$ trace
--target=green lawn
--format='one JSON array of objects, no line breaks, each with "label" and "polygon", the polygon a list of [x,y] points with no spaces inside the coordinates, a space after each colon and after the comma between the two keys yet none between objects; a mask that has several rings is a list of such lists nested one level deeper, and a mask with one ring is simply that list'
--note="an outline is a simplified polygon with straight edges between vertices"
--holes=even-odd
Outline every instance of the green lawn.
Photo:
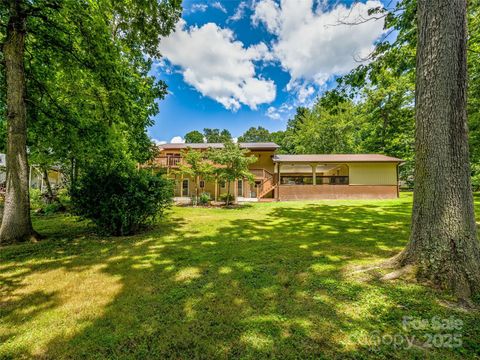
[{"label": "green lawn", "polygon": [[[260,203],[234,209],[174,208],[166,219],[149,231],[134,237],[112,238],[97,237],[89,225],[68,216],[35,217],[35,228],[49,238],[39,243],[0,248],[0,358],[144,358],[149,357],[182,359],[201,358],[400,358],[480,358],[480,314],[458,310],[448,306],[449,296],[412,282],[380,282],[375,274],[357,271],[358,265],[370,264],[393,255],[403,248],[408,238],[412,196],[403,193],[401,199],[388,201],[347,201]],[[428,320],[454,318],[463,322],[459,330],[416,330],[401,327],[404,316]],[[454,333],[462,341],[462,346],[450,348],[448,337]],[[414,341],[410,348],[400,342],[406,335]],[[433,341],[435,346],[429,347],[429,335],[447,336]],[[388,344],[393,337],[398,345]]]}]

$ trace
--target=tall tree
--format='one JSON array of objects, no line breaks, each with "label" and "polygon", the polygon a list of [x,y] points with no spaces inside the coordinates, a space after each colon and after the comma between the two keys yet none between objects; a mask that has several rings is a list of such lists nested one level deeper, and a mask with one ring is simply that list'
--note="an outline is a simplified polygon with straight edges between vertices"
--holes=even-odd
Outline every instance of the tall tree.
[{"label": "tall tree", "polygon": [[238,179],[246,179],[251,182],[253,182],[254,178],[253,174],[249,170],[249,165],[256,162],[257,158],[252,155],[248,155],[248,149],[242,149],[239,145],[230,141],[225,143],[223,148],[217,149],[211,149],[208,156],[215,164],[221,165],[216,168],[216,172],[219,179],[227,183],[227,192],[226,205],[228,206],[230,202],[230,183]]},{"label": "tall tree", "polygon": [[146,58],[158,57],[158,40],[172,30],[180,12],[180,0],[149,0],[140,2],[118,1],[79,2],[75,0],[11,0],[0,3],[0,22],[9,24],[4,35],[4,27],[0,27],[0,39],[3,43],[2,52],[3,57],[2,76],[6,78],[7,96],[0,103],[5,101],[7,110],[7,167],[8,179],[4,215],[0,232],[0,242],[10,242],[26,240],[34,235],[29,214],[27,144],[28,131],[33,134],[31,146],[36,145],[36,150],[48,150],[58,158],[72,157],[72,175],[78,172],[78,158],[90,146],[77,146],[95,138],[101,144],[99,154],[105,160],[111,159],[113,153],[129,152],[140,158],[150,144],[144,128],[152,122],[148,117],[156,113],[155,97],[161,97],[165,90],[164,84],[155,84],[152,78],[147,75],[152,62]]},{"label": "tall tree", "polygon": [[214,129],[206,128],[202,131],[204,131],[204,139],[205,137],[207,143],[223,143],[231,141],[232,139],[231,133],[228,130],[224,129],[220,131],[219,129]]},{"label": "tall tree", "polygon": [[414,199],[410,242],[397,259],[400,265],[415,264],[418,268],[418,276],[429,280],[436,285],[450,290],[461,299],[468,299],[474,294],[480,292],[480,248],[477,236],[470,177],[466,108],[467,78],[466,43],[467,38],[466,7],[466,0],[419,0],[417,10],[418,30],[416,74],[416,120],[415,151],[416,155]]},{"label": "tall tree", "polygon": [[4,243],[19,241],[24,241],[38,238],[33,229],[30,214],[30,209],[27,148],[27,129],[26,92],[24,62],[26,27],[27,18],[29,11],[27,4],[22,1],[11,0],[7,2],[9,14],[6,37],[3,47],[3,52],[7,93],[6,99],[7,113],[8,138],[6,155],[7,159],[6,170],[6,190],[4,211],[0,233],[0,241]]},{"label": "tall tree", "polygon": [[182,151],[181,155],[183,160],[179,167],[179,172],[184,175],[188,176],[194,179],[195,189],[195,195],[193,203],[196,205],[198,201],[199,197],[199,184],[200,180],[210,180],[213,176],[214,171],[215,169],[211,161],[208,160],[206,152],[195,150],[189,148]]},{"label": "tall tree", "polygon": [[253,127],[251,127],[246,131],[238,138],[238,142],[267,142],[271,141],[271,134],[266,128],[259,126],[257,128]]},{"label": "tall tree", "polygon": [[299,154],[320,153],[326,154],[333,153],[349,153],[356,152],[359,141],[358,136],[359,132],[358,130],[362,124],[362,117],[358,113],[358,108],[350,99],[341,97],[335,92],[326,92],[317,102],[312,109],[302,109],[301,112],[297,110],[296,116],[289,122],[285,137],[288,139],[288,145],[291,153]]},{"label": "tall tree", "polygon": [[195,130],[188,132],[185,136],[185,142],[188,143],[203,143],[204,141],[204,137],[202,133],[197,130]]}]

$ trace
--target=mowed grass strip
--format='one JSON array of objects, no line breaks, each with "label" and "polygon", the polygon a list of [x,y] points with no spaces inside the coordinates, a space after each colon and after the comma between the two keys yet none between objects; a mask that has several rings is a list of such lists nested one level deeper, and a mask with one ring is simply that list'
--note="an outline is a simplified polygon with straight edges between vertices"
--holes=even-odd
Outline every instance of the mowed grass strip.
[{"label": "mowed grass strip", "polygon": [[[24,244],[0,248],[0,358],[174,358],[178,359],[249,358],[421,358],[462,359],[480,357],[480,314],[448,307],[450,296],[411,281],[380,282],[376,273],[357,271],[358,267],[373,264],[399,252],[408,241],[412,196],[403,193],[399,200],[259,203],[232,209],[175,207],[165,219],[140,235],[120,238],[99,238],[89,224],[67,215],[34,217],[35,228],[48,239],[36,244]],[[401,325],[405,316],[422,319],[447,319],[452,317],[461,321],[461,346],[449,346],[444,342],[429,346],[430,329],[412,329]],[[415,341],[406,344],[406,336]],[[436,331],[447,335],[453,331]]]}]

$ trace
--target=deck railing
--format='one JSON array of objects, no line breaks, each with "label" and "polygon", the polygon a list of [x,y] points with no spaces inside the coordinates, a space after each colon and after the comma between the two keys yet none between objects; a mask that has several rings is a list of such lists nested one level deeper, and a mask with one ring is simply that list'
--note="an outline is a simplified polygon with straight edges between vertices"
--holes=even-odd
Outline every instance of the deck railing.
[{"label": "deck railing", "polygon": [[155,165],[161,167],[178,167],[183,161],[182,157],[176,156],[172,156],[169,155],[165,156],[159,156],[155,158]]},{"label": "deck railing", "polygon": [[264,169],[250,169],[249,171],[253,174],[255,178],[259,179],[259,178],[263,179],[265,177],[264,174]]}]

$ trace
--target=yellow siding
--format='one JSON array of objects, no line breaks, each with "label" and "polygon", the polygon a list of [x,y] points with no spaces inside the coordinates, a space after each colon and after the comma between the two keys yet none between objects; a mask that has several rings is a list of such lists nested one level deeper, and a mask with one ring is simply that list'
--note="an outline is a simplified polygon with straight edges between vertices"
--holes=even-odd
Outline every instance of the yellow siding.
[{"label": "yellow siding", "polygon": [[181,150],[177,149],[172,149],[174,150],[163,150],[159,152],[159,155],[162,156],[166,156],[168,154],[181,154]]},{"label": "yellow siding", "polygon": [[397,172],[396,163],[349,163],[349,185],[397,185]]},{"label": "yellow siding", "polygon": [[273,174],[274,170],[274,164],[272,158],[274,154],[274,152],[270,151],[253,151],[248,153],[248,155],[253,155],[257,157],[257,161],[249,166],[250,169],[265,169]]}]

